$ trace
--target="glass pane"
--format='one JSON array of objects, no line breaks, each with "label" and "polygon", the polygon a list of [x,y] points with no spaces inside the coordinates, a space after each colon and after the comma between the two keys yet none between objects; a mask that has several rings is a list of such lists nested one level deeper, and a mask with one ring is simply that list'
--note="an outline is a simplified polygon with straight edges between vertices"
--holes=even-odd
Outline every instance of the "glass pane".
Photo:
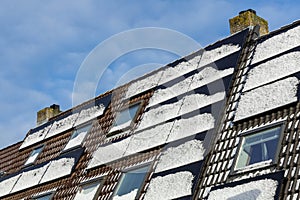
[{"label": "glass pane", "polygon": [[41,152],[43,148],[43,146],[39,147],[33,150],[31,154],[25,164],[26,165],[30,164],[35,162],[36,159]]},{"label": "glass pane", "polygon": [[38,200],[50,200],[51,198],[51,194],[43,196],[36,198],[34,199]]},{"label": "glass pane", "polygon": [[76,195],[74,200],[83,200],[81,199],[88,200],[93,200],[95,196],[100,185],[100,182],[94,182],[96,183],[89,184],[82,186],[82,189],[78,191],[78,193]]},{"label": "glass pane", "polygon": [[118,186],[117,191],[115,195],[121,196],[127,194],[136,189],[138,190],[141,186],[144,181],[144,179],[149,167],[148,166],[139,169],[130,171],[125,173],[122,177]]},{"label": "glass pane", "polygon": [[273,160],[275,159],[275,155],[277,148],[281,127],[277,127],[246,136],[244,137],[242,146],[239,155],[236,166],[237,170],[239,168],[245,167],[245,166],[269,160]]},{"label": "glass pane", "polygon": [[133,105],[129,107],[129,108],[122,111],[118,114],[115,122],[114,126],[117,126],[123,124],[132,120],[135,116],[138,109],[140,105],[139,103],[134,105]]}]

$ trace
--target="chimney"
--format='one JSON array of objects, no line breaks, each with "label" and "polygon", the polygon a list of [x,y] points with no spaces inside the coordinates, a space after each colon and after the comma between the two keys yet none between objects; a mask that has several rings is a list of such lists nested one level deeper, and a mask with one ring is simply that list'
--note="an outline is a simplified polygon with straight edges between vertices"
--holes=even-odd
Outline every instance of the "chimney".
[{"label": "chimney", "polygon": [[264,19],[256,15],[256,11],[251,9],[247,9],[249,10],[241,11],[239,14],[239,15],[229,20],[231,34],[233,34],[242,30],[248,27],[249,26],[253,26],[258,25],[260,26],[260,30],[259,31],[260,35],[265,35],[269,33],[268,26],[268,22]]},{"label": "chimney", "polygon": [[57,115],[62,111],[60,111],[60,107],[61,106],[54,104],[49,107],[47,107],[37,112],[37,125],[40,125],[47,122],[49,119]]}]

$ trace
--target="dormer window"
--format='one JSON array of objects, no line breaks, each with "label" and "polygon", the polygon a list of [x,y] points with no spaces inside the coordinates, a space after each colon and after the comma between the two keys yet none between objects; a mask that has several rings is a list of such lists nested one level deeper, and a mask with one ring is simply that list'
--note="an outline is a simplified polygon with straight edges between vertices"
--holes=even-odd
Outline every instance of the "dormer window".
[{"label": "dormer window", "polygon": [[82,144],[87,134],[91,128],[92,126],[92,124],[88,124],[86,125],[81,127],[77,129],[75,129],[69,141],[65,147],[63,151],[66,151],[71,150],[77,147],[80,147]]},{"label": "dormer window", "polygon": [[128,130],[131,126],[132,124],[135,120],[141,104],[140,102],[135,104],[134,104],[120,111],[117,115],[113,125],[109,132],[109,135],[114,135],[115,133],[119,133],[119,132]]},{"label": "dormer window", "polygon": [[242,140],[240,147],[239,153],[236,162],[235,169],[237,170],[250,167],[257,164],[262,163],[266,163],[268,164],[276,162],[278,152],[278,148],[280,141],[281,130],[282,130],[281,126],[276,126],[270,128],[249,133],[244,134]]},{"label": "dormer window", "polygon": [[40,146],[34,149],[25,163],[25,166],[29,165],[34,164],[36,160],[42,151],[44,147],[45,146]]}]

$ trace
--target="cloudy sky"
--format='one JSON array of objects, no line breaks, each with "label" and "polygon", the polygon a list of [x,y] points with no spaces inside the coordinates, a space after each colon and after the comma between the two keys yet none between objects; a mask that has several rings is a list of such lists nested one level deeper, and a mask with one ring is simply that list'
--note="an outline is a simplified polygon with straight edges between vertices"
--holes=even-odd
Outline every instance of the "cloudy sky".
[{"label": "cloudy sky", "polygon": [[[35,126],[36,116],[37,111],[54,103],[60,104],[62,111],[72,107],[72,97],[74,82],[80,67],[84,60],[97,45],[115,34],[136,28],[151,27],[157,27],[166,28],[178,31],[192,38],[203,46],[229,35],[228,19],[237,15],[239,11],[251,8],[257,11],[258,15],[268,20],[270,29],[273,30],[299,19],[300,1],[284,0],[262,1],[245,0],[241,1],[236,0],[158,0],[154,1],[124,0],[53,0],[49,1],[31,0],[0,0],[0,59],[1,63],[0,70],[0,149],[23,139],[29,129]],[[119,58],[105,71],[103,77],[98,84],[96,95],[110,89],[116,85],[116,81],[124,74],[130,70],[132,66],[142,65],[147,68],[147,63],[156,63],[165,64],[177,58],[175,55],[157,50],[145,50],[140,52],[134,52]]]}]

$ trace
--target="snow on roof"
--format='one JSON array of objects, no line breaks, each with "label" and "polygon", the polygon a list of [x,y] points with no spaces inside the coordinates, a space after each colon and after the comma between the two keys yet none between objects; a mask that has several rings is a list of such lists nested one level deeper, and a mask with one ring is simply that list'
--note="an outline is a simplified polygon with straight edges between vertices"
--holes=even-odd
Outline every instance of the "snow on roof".
[{"label": "snow on roof", "polygon": [[291,77],[283,80],[272,83],[252,90],[242,94],[237,108],[236,115],[234,120],[238,120],[260,113],[291,103],[297,101],[297,91],[299,80],[295,77]]},{"label": "snow on roof", "polygon": [[7,179],[0,182],[0,196],[4,196],[8,194],[9,194],[16,182],[19,178],[22,175],[20,174],[16,176],[14,176],[12,177]]},{"label": "snow on roof", "polygon": [[258,44],[255,50],[254,56],[252,62],[252,64],[263,60],[267,58],[271,57],[288,50],[293,48],[299,46],[300,42],[300,26],[296,27],[288,30],[287,31],[280,34],[274,36]]},{"label": "snow on roof", "polygon": [[40,182],[41,183],[47,182],[64,176],[71,174],[71,172],[75,162],[75,159],[73,158],[60,158],[62,159],[55,160],[50,162],[50,165],[43,176]]},{"label": "snow on roof", "polygon": [[101,146],[94,152],[93,157],[89,164],[87,168],[91,168],[110,162],[118,159],[122,157],[126,150],[129,144],[130,140],[130,138],[127,138],[120,141],[103,146]]},{"label": "snow on roof", "polygon": [[193,140],[186,142],[176,147],[171,147],[166,150],[159,159],[158,164],[155,170],[155,173],[161,172],[167,170],[175,168],[194,162],[198,161],[203,160],[204,156],[203,157],[204,153],[205,150],[203,146],[203,142],[198,140]]},{"label": "snow on roof", "polygon": [[221,200],[236,199],[263,200],[274,200],[274,198],[278,184],[277,181],[270,179],[266,179],[262,180],[254,181],[233,187],[227,187],[213,191],[211,191],[209,195],[208,200]]},{"label": "snow on roof", "polygon": [[282,78],[292,74],[300,71],[300,52],[292,52],[287,54],[286,54],[266,62],[254,67],[254,68],[249,71],[243,91],[246,91],[256,87]]},{"label": "snow on roof", "polygon": [[125,153],[125,155],[129,155],[149,149],[166,143],[168,137],[173,126],[174,122],[167,122],[169,123],[164,123],[160,125],[158,125],[154,127],[137,133],[132,136],[128,147]]},{"label": "snow on roof", "polygon": [[48,138],[58,134],[71,128],[72,128],[79,114],[80,113],[76,113],[69,115],[69,116],[62,119],[54,122],[51,128],[46,136],[46,138]]},{"label": "snow on roof", "polygon": [[120,196],[117,195],[113,197],[113,200],[134,200],[137,194],[138,190],[139,189],[136,189],[127,194]]},{"label": "snow on roof", "polygon": [[105,110],[105,106],[102,104],[98,105],[96,105],[86,109],[81,110],[81,111],[76,121],[74,126],[76,126],[86,122],[103,114],[104,110]]},{"label": "snow on roof", "polygon": [[12,192],[16,192],[30,187],[38,185],[42,177],[46,171],[49,165],[49,163],[45,165],[36,169],[30,170],[31,171],[22,172],[21,176],[18,180],[13,189]]},{"label": "snow on roof", "polygon": [[177,172],[177,173],[164,176],[160,176],[152,179],[150,182],[149,187],[146,192],[144,199],[147,200],[170,199],[173,199],[185,196],[191,195],[192,193],[192,188],[193,180],[194,178],[192,173],[188,171],[184,171],[182,172]]},{"label": "snow on roof", "polygon": [[130,84],[126,93],[125,98],[129,98],[138,94],[146,91],[155,87],[158,83],[161,77],[162,73],[162,71],[158,71],[148,76],[133,82]]},{"label": "snow on roof", "polygon": [[214,118],[211,113],[206,113],[202,114],[196,115],[195,116],[188,118],[187,119],[183,118],[176,120],[174,125],[172,129],[167,142],[171,142],[180,139],[197,134],[198,133],[214,128],[215,119]]},{"label": "snow on roof", "polygon": [[22,149],[38,142],[42,141],[46,136],[46,135],[50,129],[52,125],[51,123],[50,125],[49,125],[44,128],[33,133],[31,133],[27,136],[22,144],[19,149]]}]

